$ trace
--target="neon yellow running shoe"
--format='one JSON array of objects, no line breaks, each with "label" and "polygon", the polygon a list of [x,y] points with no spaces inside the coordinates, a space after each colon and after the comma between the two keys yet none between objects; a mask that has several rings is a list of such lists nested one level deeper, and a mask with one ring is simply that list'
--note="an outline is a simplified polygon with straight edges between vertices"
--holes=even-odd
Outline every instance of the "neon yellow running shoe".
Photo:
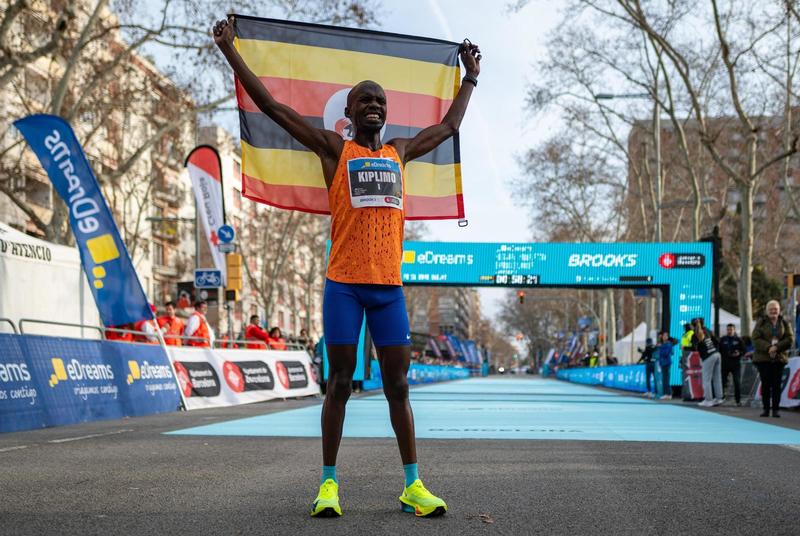
[{"label": "neon yellow running shoe", "polygon": [[319,492],[312,506],[311,517],[337,517],[342,515],[342,511],[339,504],[338,489],[338,484],[332,479],[326,479],[320,486]]},{"label": "neon yellow running shoe", "polygon": [[419,517],[434,517],[442,515],[447,511],[447,505],[443,500],[435,496],[426,489],[421,480],[417,479],[412,484],[405,488],[404,492],[399,498],[404,512],[413,513]]}]

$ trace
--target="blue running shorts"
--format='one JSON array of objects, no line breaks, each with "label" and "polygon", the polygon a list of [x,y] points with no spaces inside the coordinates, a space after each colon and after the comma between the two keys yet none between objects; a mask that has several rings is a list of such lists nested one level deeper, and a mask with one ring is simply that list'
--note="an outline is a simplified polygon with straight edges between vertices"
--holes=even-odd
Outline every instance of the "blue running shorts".
[{"label": "blue running shorts", "polygon": [[364,314],[366,313],[367,324],[372,338],[376,347],[403,345],[411,345],[408,316],[402,286],[369,284],[355,284],[341,283],[326,278],[323,301],[323,324],[325,343],[331,345],[357,345]]}]

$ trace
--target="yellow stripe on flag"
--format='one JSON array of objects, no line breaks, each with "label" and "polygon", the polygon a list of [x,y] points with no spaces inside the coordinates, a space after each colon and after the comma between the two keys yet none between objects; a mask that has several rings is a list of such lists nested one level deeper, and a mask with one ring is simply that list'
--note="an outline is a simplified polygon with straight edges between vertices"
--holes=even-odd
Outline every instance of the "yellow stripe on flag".
[{"label": "yellow stripe on flag", "polygon": [[442,99],[452,99],[460,77],[459,67],[368,53],[267,41],[236,38],[236,46],[245,62],[258,77],[275,77],[350,85],[369,79],[378,82],[384,89],[435,96]]},{"label": "yellow stripe on flag", "polygon": [[[243,174],[273,185],[314,187],[325,188],[319,157],[312,152],[281,149],[268,149],[253,147],[242,140],[242,158]],[[406,195],[433,197],[447,197],[462,193],[460,177],[460,164],[438,165],[414,161],[407,164],[405,171],[406,183]]]}]

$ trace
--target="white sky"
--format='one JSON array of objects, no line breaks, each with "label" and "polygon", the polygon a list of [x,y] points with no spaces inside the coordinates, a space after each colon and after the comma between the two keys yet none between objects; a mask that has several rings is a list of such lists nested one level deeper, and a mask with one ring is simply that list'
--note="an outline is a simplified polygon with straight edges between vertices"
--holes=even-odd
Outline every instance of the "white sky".
[{"label": "white sky", "polygon": [[[533,2],[519,13],[508,13],[505,0],[406,0],[402,2],[385,2],[388,12],[382,20],[381,30],[458,41],[466,37],[480,46],[483,56],[479,81],[460,131],[463,184],[466,216],[469,222],[467,227],[460,229],[455,221],[427,221],[431,240],[476,242],[529,241],[531,236],[526,211],[513,203],[514,192],[510,191],[509,180],[521,173],[514,157],[547,135],[547,127],[530,123],[523,110],[526,86],[533,75],[533,65],[545,57],[544,45],[547,34],[557,23],[559,2]],[[499,309],[498,301],[506,295],[503,289],[480,289],[484,313],[492,318]]]}]

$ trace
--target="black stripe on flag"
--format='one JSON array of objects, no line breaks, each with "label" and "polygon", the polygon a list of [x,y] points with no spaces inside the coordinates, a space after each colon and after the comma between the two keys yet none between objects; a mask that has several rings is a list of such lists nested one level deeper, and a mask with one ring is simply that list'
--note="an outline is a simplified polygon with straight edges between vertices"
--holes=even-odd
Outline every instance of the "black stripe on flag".
[{"label": "black stripe on flag", "polygon": [[[293,138],[284,130],[268,117],[260,112],[248,112],[240,110],[241,137],[243,141],[254,147],[270,149],[300,150],[305,151],[309,150]],[[415,160],[416,161],[440,165],[446,165],[458,162],[455,158],[455,140],[452,136],[432,151]],[[397,138],[412,138],[422,129],[414,127],[391,125],[387,126],[382,140],[387,141]],[[304,117],[316,128],[323,129],[323,119],[318,117]]]},{"label": "black stripe on flag", "polygon": [[341,28],[332,26],[256,18],[247,16],[236,15],[236,35],[241,39],[261,40],[344,50],[382,55],[454,66],[458,66],[458,50],[459,44],[446,41],[359,29]]}]

